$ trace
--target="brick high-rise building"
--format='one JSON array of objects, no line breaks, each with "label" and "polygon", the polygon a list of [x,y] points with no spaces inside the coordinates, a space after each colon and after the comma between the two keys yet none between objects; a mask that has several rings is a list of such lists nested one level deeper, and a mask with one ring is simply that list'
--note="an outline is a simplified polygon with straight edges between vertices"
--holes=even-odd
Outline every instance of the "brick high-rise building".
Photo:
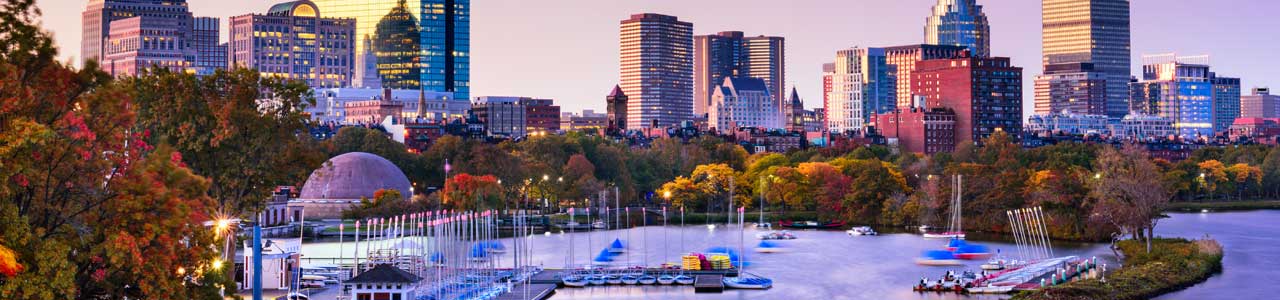
[{"label": "brick high-rise building", "polygon": [[658,14],[635,14],[620,22],[620,65],[621,88],[628,97],[626,129],[640,129],[653,126],[664,127],[677,125],[681,122],[692,120],[694,116],[693,59],[693,23],[680,21],[677,17]]},{"label": "brick high-rise building", "polygon": [[553,100],[549,99],[521,98],[520,102],[526,108],[526,131],[532,133],[549,134],[553,134],[560,131],[560,116],[560,107],[555,105]]},{"label": "brick high-rise building", "polygon": [[912,79],[912,94],[925,97],[926,107],[943,107],[952,109],[955,113],[956,143],[973,142],[980,145],[981,141],[997,131],[1003,131],[1016,139],[1022,131],[1022,69],[1011,65],[1009,58],[1002,57],[982,58],[964,57],[966,58],[926,60],[918,63]]},{"label": "brick high-rise building", "polygon": [[912,88],[912,73],[915,69],[916,63],[924,60],[954,58],[959,58],[967,48],[962,46],[919,44],[884,48],[885,55],[887,64],[896,66],[896,107],[910,107],[913,100],[911,92]]},{"label": "brick high-rise building", "polygon": [[895,140],[902,151],[929,154],[954,151],[956,144],[956,113],[951,109],[943,107],[928,109],[916,107],[898,109],[893,112],[876,115],[874,123],[879,132],[887,138]]},{"label": "brick high-rise building", "polygon": [[702,116],[708,113],[707,107],[716,88],[727,77],[746,77],[764,80],[776,103],[785,103],[784,93],[785,75],[785,41],[784,37],[768,36],[745,37],[741,31],[728,31],[710,35],[694,36],[694,73],[695,99],[694,116]]},{"label": "brick high-rise building", "polygon": [[110,22],[111,29],[108,40],[103,46],[103,55],[102,64],[103,70],[114,76],[133,76],[153,67],[165,68],[175,72],[185,72],[190,70],[196,54],[192,48],[183,45],[188,45],[189,30],[184,30],[180,21],[170,18],[163,18],[147,16],[139,16],[131,18],[121,19]]}]

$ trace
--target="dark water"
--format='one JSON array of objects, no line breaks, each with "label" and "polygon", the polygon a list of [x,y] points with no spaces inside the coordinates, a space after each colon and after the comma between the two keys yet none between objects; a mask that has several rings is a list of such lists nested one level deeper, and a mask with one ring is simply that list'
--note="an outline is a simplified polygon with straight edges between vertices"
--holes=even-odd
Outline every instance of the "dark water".
[{"label": "dark water", "polygon": [[1181,291],[1162,296],[1158,299],[1280,299],[1280,284],[1275,283],[1280,277],[1280,211],[1265,210],[1261,211],[1209,213],[1185,213],[1169,214],[1171,218],[1162,220],[1156,228],[1157,235],[1190,238],[1200,238],[1207,234],[1218,241],[1224,246],[1223,273],[1215,276],[1205,282]]}]

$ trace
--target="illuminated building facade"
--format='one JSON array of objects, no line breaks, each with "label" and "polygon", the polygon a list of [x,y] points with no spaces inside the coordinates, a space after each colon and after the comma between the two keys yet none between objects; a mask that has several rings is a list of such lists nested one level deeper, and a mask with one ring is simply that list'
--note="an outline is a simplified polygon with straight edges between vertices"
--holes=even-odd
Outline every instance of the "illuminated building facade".
[{"label": "illuminated building facade", "polygon": [[620,88],[628,98],[625,129],[640,129],[652,127],[663,128],[677,125],[682,122],[692,120],[694,116],[693,57],[693,23],[679,21],[677,17],[658,14],[636,14],[620,22]]},{"label": "illuminated building facade", "polygon": [[280,3],[271,7],[267,14],[251,14],[232,17],[230,23],[230,39],[228,64],[256,69],[264,75],[306,81],[310,86],[319,88],[349,87],[353,76],[355,40],[355,20],[350,19],[322,17],[315,4],[305,0]]},{"label": "illuminated building facade", "polygon": [[[1131,54],[1130,7],[1130,0],[1042,0],[1042,49],[1044,65],[1075,63],[1088,63],[1093,65],[1094,71],[1105,74],[1106,115],[1118,118],[1128,113],[1128,84],[1131,76],[1130,71]],[[1062,98],[1058,96],[1048,96],[1052,98]]]},{"label": "illuminated building facade", "polygon": [[926,20],[925,33],[925,44],[940,45],[963,46],[970,50],[974,57],[986,57],[990,55],[990,28],[986,17],[982,10],[982,6],[976,4],[976,0],[939,0],[933,7],[933,14]]}]

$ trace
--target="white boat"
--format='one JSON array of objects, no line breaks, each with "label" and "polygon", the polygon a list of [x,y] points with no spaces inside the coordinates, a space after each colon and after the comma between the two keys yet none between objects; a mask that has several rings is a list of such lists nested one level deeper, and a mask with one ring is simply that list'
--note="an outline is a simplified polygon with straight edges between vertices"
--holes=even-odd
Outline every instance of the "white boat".
[{"label": "white boat", "polygon": [[670,275],[666,275],[664,274],[657,277],[657,283],[664,285],[670,285],[674,283],[676,279],[675,280],[675,276]]},{"label": "white boat", "polygon": [[734,277],[724,277],[723,282],[727,288],[740,289],[768,289],[772,287],[772,279],[750,276],[745,276],[745,273],[744,276]]},{"label": "white boat", "polygon": [[692,276],[684,275],[679,275],[675,277],[676,284],[677,283],[683,285],[691,285],[694,283],[694,279]]},{"label": "white boat", "polygon": [[633,285],[638,284],[639,277],[635,275],[623,275],[621,278],[622,283],[628,285]]},{"label": "white boat", "polygon": [[609,275],[605,276],[606,282],[608,284],[615,285],[622,284],[621,276],[620,275],[612,274],[613,275]]},{"label": "white boat", "polygon": [[589,276],[585,279],[592,285],[604,285],[608,282],[607,281],[604,276],[598,275],[591,275],[593,276]]},{"label": "white boat", "polygon": [[755,226],[758,229],[772,229],[772,227],[770,223],[756,223]]},{"label": "white boat", "polygon": [[961,232],[942,232],[940,233],[924,233],[922,237],[929,239],[965,239],[965,233]]},{"label": "white boat", "polygon": [[607,225],[602,221],[596,221],[591,224],[591,227],[594,229],[606,229],[607,227]]},{"label": "white boat", "polygon": [[926,259],[922,258],[916,260],[916,263],[920,265],[931,266],[956,266],[963,265],[963,261],[955,259]]},{"label": "white boat", "polygon": [[648,275],[643,275],[638,278],[638,282],[643,285],[651,285],[656,283],[658,279],[654,276]]},{"label": "white boat", "polygon": [[849,236],[871,236],[878,235],[878,233],[868,226],[862,226],[860,227],[855,227],[845,231]]},{"label": "white boat", "polygon": [[589,284],[588,280],[584,276],[576,275],[570,275],[562,277],[562,284],[567,287],[584,287]]},{"label": "white boat", "polygon": [[922,233],[928,233],[930,230],[931,232],[932,227],[927,225],[920,225],[918,228],[919,232]]}]

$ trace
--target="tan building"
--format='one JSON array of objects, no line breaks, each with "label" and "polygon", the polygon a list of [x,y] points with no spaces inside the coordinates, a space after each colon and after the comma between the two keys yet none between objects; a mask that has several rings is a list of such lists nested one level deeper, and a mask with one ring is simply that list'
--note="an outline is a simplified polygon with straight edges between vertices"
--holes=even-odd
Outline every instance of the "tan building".
[{"label": "tan building", "polygon": [[919,44],[884,48],[887,64],[896,66],[896,96],[897,100],[896,107],[911,107],[912,103],[911,89],[912,85],[912,74],[918,61],[934,59],[957,58],[967,48],[962,46],[933,45]]},{"label": "tan building", "polygon": [[693,119],[694,100],[693,77],[693,23],[679,21],[677,17],[658,14],[647,13],[634,15],[620,22],[620,69],[621,89],[628,97],[626,129],[637,129],[649,127],[668,127]]}]

